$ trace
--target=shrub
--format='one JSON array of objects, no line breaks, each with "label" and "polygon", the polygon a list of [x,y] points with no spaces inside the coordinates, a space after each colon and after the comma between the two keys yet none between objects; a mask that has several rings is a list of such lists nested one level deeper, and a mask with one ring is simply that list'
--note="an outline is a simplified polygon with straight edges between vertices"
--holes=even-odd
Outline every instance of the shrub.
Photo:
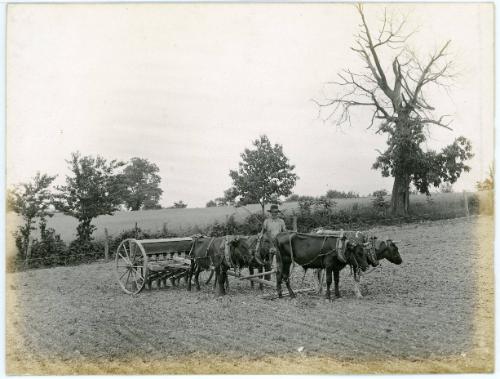
[{"label": "shrub", "polygon": [[382,213],[385,216],[390,206],[389,202],[385,200],[385,196],[389,195],[388,194],[386,190],[378,190],[373,193],[374,198],[372,201],[372,205],[378,213]]},{"label": "shrub", "polygon": [[25,257],[27,247],[24,242],[24,236],[18,231],[14,234],[15,242],[18,252],[12,268],[14,269],[31,268],[50,266],[57,264],[61,258],[67,255],[68,251],[66,244],[61,239],[60,235],[55,233],[54,228],[46,228],[46,220],[42,219],[39,224],[40,230],[40,238],[32,238],[31,247],[29,257]]}]

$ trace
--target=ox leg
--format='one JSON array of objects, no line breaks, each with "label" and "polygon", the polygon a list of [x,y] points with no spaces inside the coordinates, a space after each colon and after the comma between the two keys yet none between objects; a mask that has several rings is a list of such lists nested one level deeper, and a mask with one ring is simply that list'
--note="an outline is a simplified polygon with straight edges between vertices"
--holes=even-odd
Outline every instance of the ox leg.
[{"label": "ox leg", "polygon": [[323,288],[323,284],[324,270],[322,269],[315,269],[315,271],[318,283],[318,294],[322,294]]},{"label": "ox leg", "polygon": [[220,274],[218,270],[216,269],[213,271],[215,272],[215,276],[214,281],[213,288],[214,292],[217,288],[217,284],[219,279]]},{"label": "ox leg", "polygon": [[199,281],[199,276],[201,271],[201,267],[198,266],[195,273],[194,278],[195,283],[197,291],[200,291],[201,289]]},{"label": "ox leg", "polygon": [[334,271],[330,268],[326,268],[328,269],[325,269],[326,273],[326,283],[327,285],[325,297],[326,299],[331,300],[331,292],[330,290],[332,282],[332,271]]},{"label": "ox leg", "polygon": [[[262,270],[264,270],[263,266],[259,266],[258,272],[260,273],[265,272]],[[263,284],[261,283],[259,283],[259,290],[261,290],[262,292],[263,288]],[[261,277],[258,278],[262,279],[262,275]]]},{"label": "ox leg", "polygon": [[282,256],[278,255],[276,257],[276,263],[277,268],[276,277],[276,287],[279,299],[280,298],[282,298],[282,288],[281,283],[283,278],[283,274],[282,273],[284,268],[281,257]]},{"label": "ox leg", "polygon": [[224,269],[219,265],[216,269],[216,274],[218,286],[218,295],[222,296],[225,295],[225,275],[226,273]]},{"label": "ox leg", "polygon": [[363,297],[361,293],[359,284],[360,282],[360,275],[355,273],[354,276],[354,290],[356,298],[358,298],[358,299]]},{"label": "ox leg", "polygon": [[334,285],[335,289],[334,289],[336,298],[340,298],[341,297],[339,289],[339,277],[340,271],[336,270],[333,271],[334,277]]},{"label": "ox leg", "polygon": [[282,298],[282,289],[281,285],[282,279],[282,275],[281,271],[277,271],[276,275],[276,279],[277,281],[276,286],[279,299],[280,298]]},{"label": "ox leg", "polygon": [[[272,259],[271,257],[271,261],[265,264],[264,269],[265,267],[265,272],[267,272],[271,271],[272,265]],[[271,274],[266,274],[264,277],[264,279],[270,281],[271,279]]]},{"label": "ox leg", "polygon": [[283,281],[284,280],[286,285],[289,292],[289,296],[292,298],[295,298],[296,296],[292,289],[290,285],[290,262],[289,262],[284,265]]},{"label": "ox leg", "polygon": [[206,281],[205,283],[207,286],[210,282],[214,274],[214,270],[212,269],[211,268],[209,277]]},{"label": "ox leg", "polygon": [[196,266],[193,259],[192,259],[190,269],[187,275],[186,276],[187,286],[187,290],[190,291],[191,291],[191,287],[193,274],[196,268],[194,267]]},{"label": "ox leg", "polygon": [[[254,274],[254,269],[250,264],[249,269],[249,274],[252,275]],[[254,282],[252,281],[250,281],[251,286],[252,290],[254,286]]]}]

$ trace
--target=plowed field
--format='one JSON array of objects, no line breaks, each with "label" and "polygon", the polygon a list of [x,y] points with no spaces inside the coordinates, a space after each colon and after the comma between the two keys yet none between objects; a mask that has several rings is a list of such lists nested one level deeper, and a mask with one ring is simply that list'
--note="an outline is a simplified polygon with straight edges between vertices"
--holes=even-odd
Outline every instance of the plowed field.
[{"label": "plowed field", "polygon": [[[330,302],[315,294],[298,294],[296,299],[265,300],[261,291],[233,278],[228,296],[217,298],[208,284],[199,292],[187,292],[184,283],[178,288],[153,289],[132,297],[123,293],[113,277],[113,263],[100,262],[95,264],[26,271],[7,275],[7,368],[9,373],[266,373],[476,372],[491,371],[493,366],[493,221],[491,217],[475,217],[373,229],[379,237],[388,236],[397,241],[404,262],[398,267],[384,260],[382,266],[362,278],[362,299],[355,299],[348,268],[341,273],[341,298]],[[303,270],[296,266],[292,280],[293,288],[314,286],[312,272],[308,272],[303,283]]]}]

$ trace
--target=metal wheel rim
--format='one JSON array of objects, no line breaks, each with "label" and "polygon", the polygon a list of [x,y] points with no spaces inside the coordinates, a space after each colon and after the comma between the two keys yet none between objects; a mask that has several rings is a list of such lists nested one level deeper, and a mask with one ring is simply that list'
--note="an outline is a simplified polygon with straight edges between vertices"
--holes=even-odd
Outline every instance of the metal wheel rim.
[{"label": "metal wheel rim", "polygon": [[123,291],[129,294],[137,294],[144,288],[148,274],[147,255],[142,245],[136,239],[126,239],[120,243],[117,249],[115,257],[115,275],[118,282]]}]

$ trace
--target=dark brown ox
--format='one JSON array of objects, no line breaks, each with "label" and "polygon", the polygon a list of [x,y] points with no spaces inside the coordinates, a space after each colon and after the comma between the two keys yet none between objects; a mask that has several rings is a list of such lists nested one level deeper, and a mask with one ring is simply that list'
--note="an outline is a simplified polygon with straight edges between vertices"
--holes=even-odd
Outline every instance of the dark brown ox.
[{"label": "dark brown ox", "polygon": [[191,259],[191,268],[188,283],[188,290],[191,290],[191,279],[193,275],[197,291],[200,290],[199,275],[202,271],[210,269],[213,265],[215,269],[219,295],[224,295],[226,291],[224,285],[227,280],[227,270],[231,267],[241,267],[246,266],[252,261],[253,257],[251,253],[247,248],[245,243],[241,243],[245,241],[237,236],[228,236],[224,237],[205,237],[194,239],[190,255]]},{"label": "dark brown ox", "polygon": [[[331,299],[330,289],[332,281],[332,272],[333,272],[335,287],[335,293],[336,297],[340,297],[339,286],[339,273],[347,264],[351,266],[356,280],[356,285],[359,281],[359,270],[364,271],[368,268],[367,254],[362,244],[350,241],[345,237],[340,237],[327,235],[307,234],[292,232],[281,232],[276,238],[276,244],[278,249],[277,260],[277,286],[278,296],[282,298],[282,293],[281,282],[284,280],[291,297],[296,297],[292,289],[291,289],[289,280],[290,274],[290,266],[292,261],[300,265],[305,269],[314,268],[322,268],[326,269],[327,279],[327,285],[326,298]],[[337,246],[339,239],[342,241],[345,256],[347,263],[340,261],[337,257]],[[360,296],[359,286],[355,286],[356,294]]]},{"label": "dark brown ox", "polygon": [[[254,274],[254,270],[257,269],[260,274],[264,271],[271,271],[272,257],[270,250],[271,246],[270,242],[259,237],[259,235],[253,235],[251,236],[238,236],[239,245],[239,249],[249,251],[253,258],[247,265],[240,265],[238,268],[248,267],[250,276]],[[270,280],[270,274],[264,276],[265,280]],[[215,277],[214,290],[218,279],[217,274]],[[259,288],[263,290],[263,284],[259,282]],[[228,281],[226,279],[226,289],[228,289],[229,285]],[[254,286],[254,282],[250,281],[252,289]],[[210,277],[207,281],[207,285],[210,281]]]},{"label": "dark brown ox", "polygon": [[[270,242],[263,238],[258,235],[249,236],[247,240],[248,248],[252,253],[254,255],[254,259],[250,263],[248,267],[250,275],[254,275],[254,269],[256,269],[259,273],[271,271],[272,260],[273,256],[270,252],[271,245]],[[264,276],[265,280],[270,280],[270,274]],[[262,290],[264,285],[261,282],[258,287]],[[253,288],[255,282],[251,281],[251,287]]]},{"label": "dark brown ox", "polygon": [[[385,240],[379,240],[375,235],[370,237],[365,237],[364,241],[368,240],[368,242],[364,242],[365,250],[367,251],[368,259],[369,264],[375,267],[379,265],[379,261],[383,259],[387,259],[391,263],[398,265],[402,263],[402,259],[399,253],[398,247],[396,245],[393,241],[389,239]],[[323,292],[322,291],[322,268],[314,271],[315,272],[319,287],[319,293]]]}]

